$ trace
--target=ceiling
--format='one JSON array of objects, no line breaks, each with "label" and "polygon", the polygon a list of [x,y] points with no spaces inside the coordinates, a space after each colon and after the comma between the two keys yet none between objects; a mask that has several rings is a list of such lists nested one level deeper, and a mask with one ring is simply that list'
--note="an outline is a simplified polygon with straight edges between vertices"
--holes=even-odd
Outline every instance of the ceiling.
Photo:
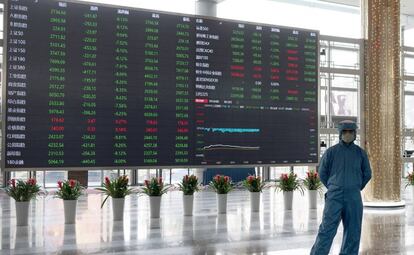
[{"label": "ceiling", "polygon": [[[401,0],[401,4],[400,9],[401,7],[401,13],[404,14],[414,16],[414,1],[412,0]],[[353,6],[358,7],[360,6],[360,0],[319,0],[319,1],[335,3]]]}]

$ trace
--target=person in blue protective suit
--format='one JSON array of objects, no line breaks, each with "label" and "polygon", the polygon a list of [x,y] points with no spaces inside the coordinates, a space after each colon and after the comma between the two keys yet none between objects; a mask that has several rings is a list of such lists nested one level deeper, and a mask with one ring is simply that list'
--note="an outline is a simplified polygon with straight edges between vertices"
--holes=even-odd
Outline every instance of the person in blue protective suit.
[{"label": "person in blue protective suit", "polygon": [[351,255],[358,254],[360,240],[363,210],[362,200],[360,191],[362,191],[371,178],[371,170],[369,161],[366,152],[354,143],[356,136],[357,125],[351,121],[341,121],[338,126],[340,142],[334,146],[330,147],[324,154],[320,162],[319,173],[322,182],[326,187],[328,191],[325,195],[325,204],[322,221],[320,226],[317,237],[310,254],[313,255],[328,255],[338,227],[342,219],[343,227],[343,238],[340,255]]}]

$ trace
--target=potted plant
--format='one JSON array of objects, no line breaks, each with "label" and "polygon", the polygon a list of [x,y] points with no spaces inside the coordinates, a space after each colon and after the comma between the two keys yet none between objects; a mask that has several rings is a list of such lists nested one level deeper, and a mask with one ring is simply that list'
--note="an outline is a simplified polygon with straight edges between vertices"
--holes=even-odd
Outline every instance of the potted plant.
[{"label": "potted plant", "polygon": [[265,185],[264,181],[263,183],[260,176],[255,176],[249,175],[243,182],[243,186],[247,188],[249,190],[250,194],[250,198],[251,212],[255,212],[259,211],[260,205],[260,195],[262,191],[262,190],[265,186]]},{"label": "potted plant", "polygon": [[210,187],[217,193],[217,198],[218,214],[222,214],[226,213],[227,209],[227,193],[228,193],[233,189],[233,185],[231,181],[230,177],[221,175],[216,175],[210,183]]},{"label": "potted plant", "polygon": [[195,175],[185,175],[182,180],[181,183],[178,184],[179,188],[183,193],[184,217],[185,216],[191,216],[193,212],[193,208],[194,194],[196,192],[199,190],[199,186],[198,179]]},{"label": "potted plant", "polygon": [[78,181],[70,179],[71,180],[62,181],[58,181],[58,190],[56,193],[56,197],[57,197],[63,200],[64,208],[65,220],[65,224],[73,224],[75,223],[76,215],[77,199],[83,194],[83,188]]},{"label": "potted plant", "polygon": [[283,173],[284,174],[281,174],[279,182],[276,189],[283,192],[285,210],[292,210],[293,196],[293,192],[298,189],[303,195],[303,189],[298,180],[296,174],[292,173],[287,174]]},{"label": "potted plant", "polygon": [[149,180],[145,180],[143,189],[142,190],[143,193],[149,196],[150,208],[150,217],[153,218],[158,218],[160,217],[160,213],[161,199],[162,195],[166,193],[170,187],[169,185],[164,185],[162,177],[156,178],[155,177]]},{"label": "potted plant", "polygon": [[408,173],[407,177],[406,175],[406,180],[407,182],[405,188],[407,188],[409,186],[413,187],[412,188],[412,197],[414,201],[414,172],[410,172],[412,173]]},{"label": "potted plant", "polygon": [[312,170],[306,173],[307,175],[303,182],[304,186],[308,191],[309,197],[309,209],[316,209],[317,207],[317,193],[321,191],[322,187],[322,183],[317,172]]},{"label": "potted plant", "polygon": [[16,226],[27,226],[28,224],[29,205],[30,201],[38,195],[40,191],[40,186],[38,186],[35,179],[30,178],[26,181],[19,180],[13,179],[9,182],[9,186],[5,188],[6,193],[15,200],[16,210]]},{"label": "potted plant", "polygon": [[123,216],[124,206],[125,197],[133,192],[133,189],[128,187],[128,178],[125,174],[115,179],[111,180],[107,177],[105,177],[105,182],[103,183],[103,187],[99,188],[95,188],[100,191],[101,191],[107,195],[103,202],[101,203],[101,209],[109,197],[112,197],[113,215],[113,220],[123,220]]}]

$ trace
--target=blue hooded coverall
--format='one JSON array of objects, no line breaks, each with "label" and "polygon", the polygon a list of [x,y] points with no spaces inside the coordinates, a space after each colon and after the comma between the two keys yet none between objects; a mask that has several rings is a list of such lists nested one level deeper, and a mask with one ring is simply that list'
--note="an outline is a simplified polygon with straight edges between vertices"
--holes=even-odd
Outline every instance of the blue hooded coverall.
[{"label": "blue hooded coverall", "polygon": [[311,251],[311,255],[328,255],[338,227],[341,220],[343,224],[343,238],[340,255],[351,255],[358,254],[360,240],[363,210],[363,206],[360,192],[364,188],[371,178],[371,170],[368,158],[366,152],[352,141],[351,143],[345,143],[342,139],[342,130],[353,130],[355,141],[357,125],[351,121],[344,121],[339,124],[338,128],[340,136],[340,142],[334,146],[330,147],[324,154],[321,160],[319,171],[320,178],[323,184],[327,187],[328,191],[325,195],[325,206],[322,220],[315,243]]}]

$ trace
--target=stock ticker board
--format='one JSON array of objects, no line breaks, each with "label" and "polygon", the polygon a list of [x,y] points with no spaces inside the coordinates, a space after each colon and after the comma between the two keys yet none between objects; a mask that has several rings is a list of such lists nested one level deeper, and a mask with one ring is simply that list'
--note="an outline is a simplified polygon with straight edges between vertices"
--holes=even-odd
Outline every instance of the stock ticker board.
[{"label": "stock ticker board", "polygon": [[3,160],[5,169],[19,169],[42,168],[47,169],[125,167],[284,164],[318,162],[318,32],[307,30],[195,16],[90,4],[47,0],[9,0],[6,7],[6,25],[5,84],[3,88]]}]

